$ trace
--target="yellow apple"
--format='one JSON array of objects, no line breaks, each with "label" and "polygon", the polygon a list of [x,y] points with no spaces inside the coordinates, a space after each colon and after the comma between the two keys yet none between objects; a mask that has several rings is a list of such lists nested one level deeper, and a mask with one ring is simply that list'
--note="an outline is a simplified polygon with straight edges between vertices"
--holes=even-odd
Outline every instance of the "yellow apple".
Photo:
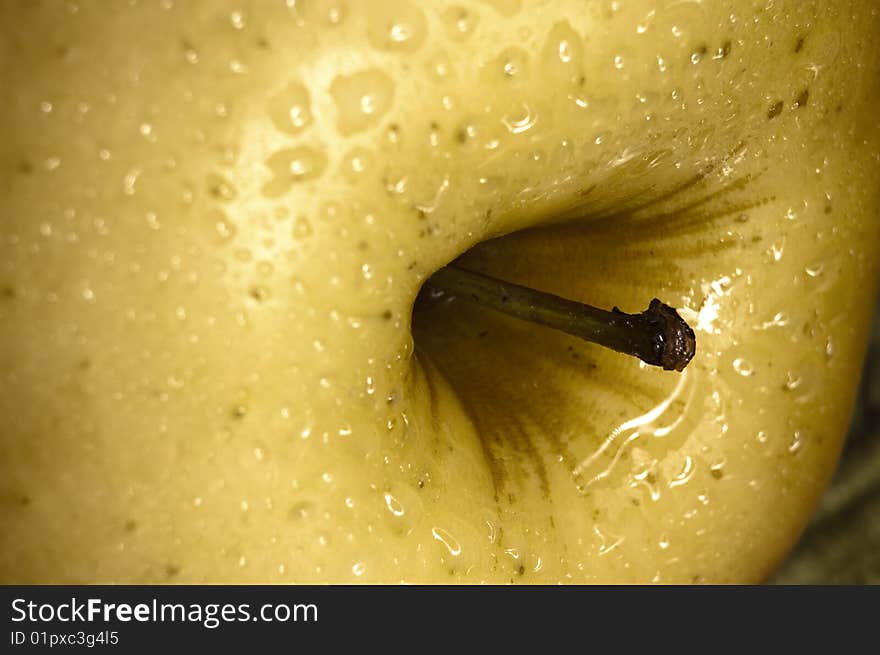
[{"label": "yellow apple", "polygon": [[[797,538],[835,465],[858,377],[878,262],[880,18],[871,0],[360,1],[2,2],[0,261],[0,569],[1,582],[747,582],[763,580]],[[636,360],[460,300],[415,299],[428,276],[459,256],[469,268],[595,305],[639,312],[654,295],[678,309],[697,331],[697,355],[683,374],[647,368]]]}]

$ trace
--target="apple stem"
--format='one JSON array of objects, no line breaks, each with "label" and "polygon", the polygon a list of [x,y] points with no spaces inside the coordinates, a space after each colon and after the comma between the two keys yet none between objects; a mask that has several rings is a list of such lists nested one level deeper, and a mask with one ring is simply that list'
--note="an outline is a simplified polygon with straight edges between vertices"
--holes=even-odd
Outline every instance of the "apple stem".
[{"label": "apple stem", "polygon": [[609,311],[462,268],[453,263],[431,275],[425,284],[436,292],[467,300],[520,319],[562,331],[619,352],[637,357],[647,364],[681,372],[695,354],[695,333],[674,309],[655,298],[641,314],[626,314],[616,307]]}]

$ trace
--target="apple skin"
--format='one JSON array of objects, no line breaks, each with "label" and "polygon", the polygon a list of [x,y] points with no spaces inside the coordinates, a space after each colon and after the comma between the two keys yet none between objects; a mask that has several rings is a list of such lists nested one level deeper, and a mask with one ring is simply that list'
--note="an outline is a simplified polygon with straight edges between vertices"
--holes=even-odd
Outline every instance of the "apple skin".
[{"label": "apple skin", "polygon": [[[878,274],[879,10],[870,2],[519,2],[336,2],[272,3],[3,3],[2,62],[0,248],[0,582],[755,582],[766,577],[801,532],[835,464],[851,409]],[[683,376],[646,369],[633,360],[457,302],[413,306],[421,284],[433,271],[462,254],[472,267],[594,304],[638,312],[656,295],[676,307],[696,326],[698,354]]]}]

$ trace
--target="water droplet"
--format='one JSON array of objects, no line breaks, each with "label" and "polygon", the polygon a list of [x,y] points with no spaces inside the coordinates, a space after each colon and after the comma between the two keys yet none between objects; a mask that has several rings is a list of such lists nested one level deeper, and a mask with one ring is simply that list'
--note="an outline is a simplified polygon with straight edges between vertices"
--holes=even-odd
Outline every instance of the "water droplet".
[{"label": "water droplet", "polygon": [[[685,415],[691,406],[689,399],[694,385],[687,371],[677,379],[675,386],[665,398],[648,411],[622,423],[609,432],[598,447],[575,467],[572,473],[575,478],[582,481],[581,493],[586,493],[592,486],[609,478],[614,472],[626,452],[636,460],[635,445],[636,441],[648,436],[660,437],[665,440],[683,423]],[[644,485],[654,500],[659,499],[659,491],[656,477],[652,472],[653,466],[652,457],[646,457],[641,466],[641,470],[632,475],[631,486]],[[681,484],[690,476],[693,464],[686,461]]]},{"label": "water droplet", "polygon": [[268,106],[268,111],[270,118],[277,129],[283,132],[294,135],[300,132],[311,123],[312,119],[310,104],[310,98],[307,88],[301,83],[293,82],[270,99]]},{"label": "water droplet", "polygon": [[246,17],[244,13],[240,10],[236,10],[231,12],[230,17],[230,21],[234,29],[239,30],[243,30],[246,26]]},{"label": "water droplet", "polygon": [[150,229],[157,230],[161,229],[161,224],[158,217],[156,213],[152,211],[148,211],[145,215],[145,220]]},{"label": "water droplet", "polygon": [[372,114],[376,109],[374,96],[370,94],[366,94],[361,97],[360,101],[361,109],[362,113],[367,114]]},{"label": "water droplet", "polygon": [[136,192],[136,185],[142,169],[131,169],[124,175],[123,184],[123,191],[125,195],[134,195]]},{"label": "water droplet", "polygon": [[706,34],[712,34],[712,29],[708,20],[708,11],[702,0],[682,0],[667,3],[657,8],[652,27],[660,33],[670,33],[684,44],[688,43],[692,44],[699,43],[698,36]]},{"label": "water droplet", "polygon": [[440,527],[432,527],[432,537],[444,545],[452,556],[456,557],[460,555],[462,551],[460,544],[456,538],[448,531]]},{"label": "water droplet", "polygon": [[299,216],[294,223],[293,232],[293,236],[297,239],[304,239],[310,236],[313,232],[312,225],[308,218],[304,216]]},{"label": "water droplet", "polygon": [[641,35],[647,32],[652,26],[652,24],[656,15],[656,9],[651,9],[637,25],[636,28],[636,33]]},{"label": "water droplet", "polygon": [[362,562],[356,562],[352,567],[352,572],[355,576],[360,577],[364,574],[366,570],[366,565]]},{"label": "water droplet", "polygon": [[812,278],[818,278],[823,274],[824,270],[824,262],[818,262],[818,263],[807,265],[804,270],[807,275]]},{"label": "water droplet", "polygon": [[767,252],[771,257],[774,262],[779,262],[782,258],[784,254],[785,244],[785,240],[784,236],[779,243],[775,243],[771,245]]},{"label": "water droplet", "polygon": [[268,288],[264,286],[260,285],[252,286],[249,292],[250,297],[257,302],[263,302],[269,298],[270,292]]},{"label": "water droplet", "polygon": [[753,326],[753,329],[758,330],[766,330],[775,327],[785,327],[789,321],[788,315],[782,312],[778,312],[768,321],[764,321],[762,324]]},{"label": "water droplet", "polygon": [[537,114],[528,105],[523,104],[521,110],[513,114],[506,114],[501,120],[507,129],[512,134],[519,134],[528,130],[536,124],[538,120]]},{"label": "water droplet", "polygon": [[371,166],[373,162],[372,155],[369,150],[362,148],[355,148],[344,157],[342,165],[342,172],[348,178],[350,182],[356,182]]},{"label": "water droplet", "polygon": [[479,16],[474,12],[460,6],[453,6],[448,9],[444,16],[447,32],[452,39],[458,41],[462,41],[468,38],[474,31],[478,23]]},{"label": "water droplet", "polygon": [[794,391],[799,388],[802,382],[802,378],[790,371],[786,373],[786,378],[783,384],[783,389],[786,391]]},{"label": "water droplet", "polygon": [[367,35],[370,42],[374,47],[380,50],[407,52],[412,52],[418,49],[424,42],[427,34],[427,23],[423,12],[416,6],[405,0],[384,0],[371,4],[367,19]]},{"label": "water droplet", "polygon": [[405,23],[396,23],[391,26],[389,32],[390,40],[396,43],[401,43],[407,41],[411,36],[411,26]]},{"label": "water droplet", "polygon": [[269,197],[277,197],[283,195],[296,183],[315,179],[323,173],[327,163],[327,159],[324,152],[305,146],[282,150],[274,154],[266,161],[266,165],[273,173],[274,178],[263,187],[263,194]]},{"label": "water droplet", "polygon": [[740,375],[744,377],[748,377],[754,375],[754,368],[751,363],[744,359],[739,357],[734,359],[732,365],[735,371]]},{"label": "water droplet", "polygon": [[[653,471],[653,464],[651,466],[638,471],[632,475],[630,486],[634,488],[641,486],[645,487],[651,499],[655,502],[660,499],[661,493],[657,481],[656,476]],[[644,451],[640,451],[640,449],[632,448],[633,459],[636,460],[645,457]]]},{"label": "water droplet", "polygon": [[378,70],[367,70],[348,76],[337,76],[329,88],[337,108],[339,130],[344,135],[349,135],[375,125],[391,106],[394,95],[394,84],[389,76]]},{"label": "water droplet", "polygon": [[667,485],[672,488],[685,484],[692,478],[695,470],[695,466],[692,457],[686,454],[682,468],[679,472]]},{"label": "water droplet", "polygon": [[402,504],[394,496],[389,493],[385,493],[384,498],[387,509],[396,517],[401,517],[405,514],[405,510]]},{"label": "water droplet", "polygon": [[229,202],[235,199],[237,195],[237,190],[233,185],[220,175],[212,173],[208,175],[206,186],[211,197],[221,202]]},{"label": "water droplet", "polygon": [[333,25],[338,25],[343,21],[345,16],[345,12],[343,8],[338,6],[332,6],[327,9],[326,16],[327,22]]},{"label": "water droplet", "polygon": [[563,40],[558,43],[557,52],[559,59],[563,63],[570,63],[573,57],[572,52],[572,46],[567,40]]},{"label": "water droplet", "polygon": [[155,142],[156,138],[153,126],[149,123],[142,123],[139,127],[139,131],[141,135],[151,142]]},{"label": "water droplet", "polygon": [[310,20],[317,23],[332,26],[338,26],[344,21],[347,15],[348,11],[345,0],[311,0],[308,2],[297,2],[297,0],[286,0],[288,6],[294,7]]},{"label": "water droplet", "polygon": [[599,540],[599,545],[598,554],[601,556],[607,555],[624,542],[625,538],[624,536],[618,536],[606,531],[602,531],[599,526],[594,524],[593,530]]},{"label": "water droplet", "polygon": [[199,62],[199,55],[196,49],[189,44],[185,44],[184,49],[184,55],[188,63],[195,64]]},{"label": "water droplet", "polygon": [[386,191],[390,194],[400,195],[405,193],[407,189],[407,176],[402,176],[390,175],[385,187]]},{"label": "water droplet", "polygon": [[518,47],[510,47],[501,52],[498,57],[488,64],[485,73],[491,78],[503,80],[510,80],[525,77],[529,69],[529,53],[523,49]]}]

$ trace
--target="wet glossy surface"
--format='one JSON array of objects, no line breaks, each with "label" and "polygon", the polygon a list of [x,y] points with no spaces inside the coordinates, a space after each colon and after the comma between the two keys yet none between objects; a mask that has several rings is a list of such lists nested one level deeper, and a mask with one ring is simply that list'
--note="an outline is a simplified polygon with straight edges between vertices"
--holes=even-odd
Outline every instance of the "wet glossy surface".
[{"label": "wet glossy surface", "polygon": [[[397,2],[177,3],[160,0],[109,8],[105,3],[4,3],[2,49],[2,190],[0,202],[0,580],[13,582],[604,581],[752,581],[764,577],[803,528],[830,472],[848,419],[876,280],[878,251],[878,15],[872,3],[736,2]],[[696,329],[698,355],[683,375],[649,370],[624,357],[460,304],[417,308],[410,331],[414,299],[426,276],[462,254],[474,268],[593,304],[637,312],[654,295],[677,307]]]}]

